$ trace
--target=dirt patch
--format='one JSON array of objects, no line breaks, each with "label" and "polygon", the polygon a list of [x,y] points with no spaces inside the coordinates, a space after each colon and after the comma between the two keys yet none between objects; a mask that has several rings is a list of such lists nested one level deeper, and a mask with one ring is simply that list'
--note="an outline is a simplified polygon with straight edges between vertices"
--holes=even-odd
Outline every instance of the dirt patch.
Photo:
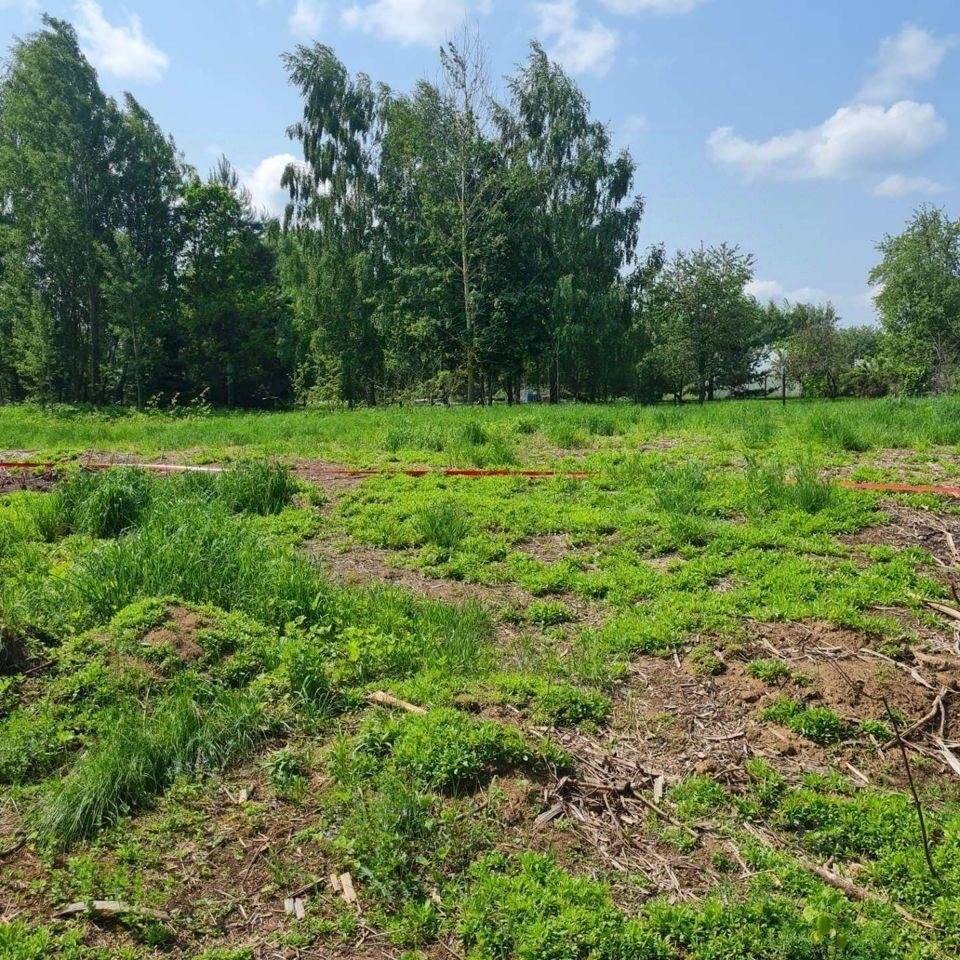
[{"label": "dirt patch", "polygon": [[544,534],[527,538],[514,548],[527,554],[544,563],[552,563],[562,559],[572,553],[567,534]]},{"label": "dirt patch", "polygon": [[842,542],[851,545],[888,546],[900,549],[919,547],[934,557],[939,564],[948,567],[955,565],[958,559],[953,555],[949,537],[952,537],[955,548],[960,549],[960,517],[950,514],[942,514],[893,502],[883,503],[883,509],[889,518],[888,522],[867,527],[855,534],[840,538]]},{"label": "dirt patch", "polygon": [[49,492],[53,487],[59,478],[59,474],[53,470],[27,470],[0,468],[0,495],[24,491],[41,492]]},{"label": "dirt patch", "polygon": [[894,482],[915,483],[944,483],[956,478],[960,469],[960,459],[951,448],[936,448],[923,460],[918,459],[917,450],[908,448],[883,448],[871,452],[867,455],[859,455],[854,463],[825,469],[823,475],[838,479],[850,479],[852,474],[864,468],[871,468],[885,471],[888,478]]},{"label": "dirt patch", "polygon": [[391,564],[391,559],[402,558],[404,553],[387,549],[352,545],[344,550],[337,549],[338,545],[328,541],[316,540],[309,544],[312,554],[322,560],[325,569],[334,581],[349,586],[368,586],[387,585],[401,587],[424,597],[456,603],[475,599],[494,609],[509,603],[524,604],[529,598],[520,588],[509,584],[490,586],[451,579],[430,577],[420,571]]},{"label": "dirt patch", "polygon": [[196,638],[197,631],[209,625],[199,613],[175,604],[168,607],[165,622],[160,626],[151,630],[142,638],[141,643],[147,647],[168,649],[181,659],[191,661],[199,660],[205,653]]}]

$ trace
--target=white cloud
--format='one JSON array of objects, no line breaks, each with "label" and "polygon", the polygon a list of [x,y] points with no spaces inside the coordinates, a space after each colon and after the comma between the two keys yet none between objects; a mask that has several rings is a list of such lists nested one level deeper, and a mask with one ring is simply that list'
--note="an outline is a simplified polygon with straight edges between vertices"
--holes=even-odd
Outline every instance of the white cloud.
[{"label": "white cloud", "polygon": [[895,174],[886,177],[874,187],[874,195],[882,197],[899,197],[911,194],[935,194],[944,192],[948,189],[945,185],[926,177],[920,176],[913,177],[901,174]]},{"label": "white cloud", "polygon": [[859,100],[872,103],[889,103],[908,95],[915,84],[933,78],[947,52],[957,41],[951,37],[938,37],[915,25],[907,24],[896,35],[882,39],[876,60],[876,69],[865,82],[858,95]]},{"label": "white cloud", "polygon": [[32,14],[40,8],[39,0],[0,0],[0,10],[7,9],[19,10],[25,16]]},{"label": "white cloud", "polygon": [[779,280],[758,280],[749,281],[744,288],[744,292],[760,301],[789,301],[793,303],[824,303],[833,299],[827,292],[819,288],[811,287],[800,287],[788,290]]},{"label": "white cloud", "polygon": [[281,153],[264,158],[251,170],[239,170],[238,174],[243,184],[250,193],[253,207],[258,210],[265,210],[273,216],[282,216],[289,197],[288,191],[279,185],[283,172],[290,163],[304,167],[303,161],[288,153]]},{"label": "white cloud", "polygon": [[685,14],[708,1],[706,0],[601,0],[604,6],[616,13],[627,14],[647,13],[662,14]]},{"label": "white cloud", "polygon": [[489,0],[373,0],[365,4],[356,4],[345,9],[342,14],[342,20],[345,26],[374,34],[383,39],[398,41],[403,44],[436,44],[441,42],[454,31],[473,13],[485,13],[489,11]]},{"label": "white cloud", "polygon": [[618,42],[617,33],[595,19],[582,19],[575,0],[550,0],[533,5],[538,18],[537,34],[547,42],[549,55],[566,68],[575,73],[591,73],[601,77],[610,69]]},{"label": "white cloud", "polygon": [[314,0],[296,0],[295,6],[288,19],[288,25],[292,34],[303,39],[313,39],[319,34],[324,20],[325,8],[323,4],[318,3]]},{"label": "white cloud", "polygon": [[159,80],[169,64],[168,56],[151,43],[144,35],[140,17],[130,14],[126,25],[115,26],[107,21],[99,4],[93,0],[78,0],[73,7],[77,18],[76,29],[85,53],[96,68],[123,79],[131,79],[152,82]]},{"label": "white cloud", "polygon": [[841,315],[841,325],[871,322],[872,312],[875,308],[874,300],[879,291],[875,288],[854,294],[833,294],[821,288],[815,287],[804,287],[788,288],[778,280],[757,279],[750,282],[743,287],[746,295],[755,297],[761,303],[771,301],[778,303],[788,302],[794,304],[800,303],[823,304],[832,303]]},{"label": "white cloud", "polygon": [[944,136],[947,127],[932,105],[910,101],[901,101],[888,107],[864,104],[841,107],[823,124],[757,141],[743,139],[730,127],[717,128],[707,140],[712,159],[735,169],[748,181],[766,176],[784,179],[840,179],[895,162],[908,160],[921,155]]},{"label": "white cloud", "polygon": [[647,119],[644,115],[634,113],[627,116],[624,120],[621,127],[621,135],[625,141],[630,141],[634,139],[648,128],[648,123]]}]

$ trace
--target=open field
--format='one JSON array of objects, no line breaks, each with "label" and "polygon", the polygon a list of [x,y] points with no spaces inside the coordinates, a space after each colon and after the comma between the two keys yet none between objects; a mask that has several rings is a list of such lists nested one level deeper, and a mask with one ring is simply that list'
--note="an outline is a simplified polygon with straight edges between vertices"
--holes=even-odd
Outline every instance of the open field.
[{"label": "open field", "polygon": [[[817,403],[725,402],[701,407],[401,408],[323,413],[148,415],[0,406],[0,460],[57,461],[56,470],[0,473],[0,958],[472,958],[476,960],[776,960],[946,960],[960,955],[960,621],[960,500],[837,488],[834,479],[944,484],[960,481],[960,401]],[[400,467],[538,468],[589,473],[577,478],[403,476]],[[163,476],[126,466],[94,473],[75,468],[81,459],[225,465],[224,473]],[[371,477],[329,476],[331,464],[381,469]]]}]

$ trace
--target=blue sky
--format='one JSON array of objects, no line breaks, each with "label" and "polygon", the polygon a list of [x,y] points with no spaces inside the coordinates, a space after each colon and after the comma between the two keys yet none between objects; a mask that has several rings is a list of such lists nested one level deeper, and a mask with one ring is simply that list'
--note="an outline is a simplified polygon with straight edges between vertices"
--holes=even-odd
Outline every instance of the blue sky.
[{"label": "blue sky", "polygon": [[648,200],[643,232],[645,243],[664,242],[669,250],[726,240],[756,256],[756,295],[834,301],[846,323],[869,322],[874,313],[866,278],[883,234],[898,231],[916,205],[930,200],[957,214],[960,160],[960,0],[370,0],[0,0],[0,34],[8,44],[38,26],[41,9],[73,21],[108,93],[132,92],[174,136],[189,161],[205,173],[221,151],[234,162],[259,203],[275,209],[283,200],[276,184],[288,154],[297,152],[283,132],[301,109],[281,67],[280,54],[298,43],[321,41],[332,46],[350,69],[406,90],[420,76],[436,77],[438,44],[468,18],[476,22],[489,49],[492,77],[499,78],[524,56],[529,39],[535,37],[574,74],[618,142],[629,145],[638,163],[637,188]]}]

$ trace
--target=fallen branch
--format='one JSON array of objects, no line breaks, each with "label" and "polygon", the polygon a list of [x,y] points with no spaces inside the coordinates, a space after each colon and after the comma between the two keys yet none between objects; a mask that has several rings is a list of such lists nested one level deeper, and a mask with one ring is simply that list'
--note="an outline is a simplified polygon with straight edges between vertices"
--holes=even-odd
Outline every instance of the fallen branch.
[{"label": "fallen branch", "polygon": [[797,860],[808,870],[829,885],[841,891],[852,899],[863,902],[878,901],[886,904],[896,911],[903,919],[929,930],[938,930],[938,926],[914,916],[898,904],[884,896],[875,894],[863,887],[819,865],[798,855]]},{"label": "fallen branch", "polygon": [[924,602],[927,607],[936,611],[949,618],[960,621],[960,610],[948,606],[934,601],[926,600]]},{"label": "fallen branch", "polygon": [[63,918],[80,914],[91,914],[98,917],[109,918],[126,915],[166,921],[171,919],[171,915],[164,911],[134,906],[123,901],[109,900],[91,900],[93,901],[71,903],[52,914],[54,918]]},{"label": "fallen branch", "polygon": [[400,709],[413,714],[426,714],[427,712],[424,708],[402,700],[384,691],[376,691],[366,694],[367,701],[380,705]]},{"label": "fallen branch", "polygon": [[750,834],[774,849],[784,850],[806,870],[815,875],[824,882],[847,895],[852,899],[862,902],[878,902],[888,906],[904,919],[925,929],[936,931],[941,930],[935,924],[917,917],[910,913],[881,892],[873,892],[834,872],[810,860],[797,850],[787,846],[774,835],[751,824],[747,823],[745,827]]},{"label": "fallen branch", "polygon": [[0,850],[0,859],[4,859],[11,856],[19,851],[26,845],[27,839],[25,835],[16,840],[11,846]]},{"label": "fallen branch", "polygon": [[922,728],[940,714],[944,708],[944,698],[954,692],[950,687],[943,687],[938,694],[927,713],[904,729],[899,734],[882,745],[881,750],[885,751],[898,743],[898,739],[904,739]]}]

